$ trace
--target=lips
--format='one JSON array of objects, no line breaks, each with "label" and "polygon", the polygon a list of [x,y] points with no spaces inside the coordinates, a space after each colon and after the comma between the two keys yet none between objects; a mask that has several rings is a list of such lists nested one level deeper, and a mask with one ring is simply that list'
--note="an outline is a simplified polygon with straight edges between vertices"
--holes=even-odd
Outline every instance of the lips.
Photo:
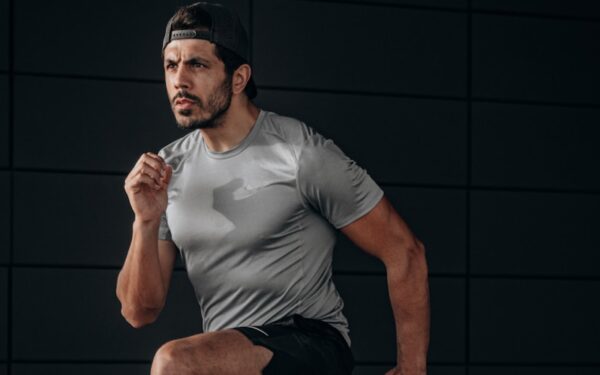
[{"label": "lips", "polygon": [[195,103],[195,101],[187,99],[177,99],[175,102],[175,106],[187,108],[193,106]]}]

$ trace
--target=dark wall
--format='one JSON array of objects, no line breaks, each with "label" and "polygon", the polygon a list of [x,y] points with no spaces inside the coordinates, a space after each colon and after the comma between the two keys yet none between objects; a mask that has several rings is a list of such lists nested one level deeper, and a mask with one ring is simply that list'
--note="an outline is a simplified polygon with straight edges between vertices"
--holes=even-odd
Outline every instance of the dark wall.
[{"label": "dark wall", "polygon": [[[600,303],[600,240],[596,234],[600,223],[599,125],[600,115],[600,5],[586,0],[455,0],[303,1],[231,0],[251,35],[254,70],[259,89],[258,104],[266,109],[298,117],[334,140],[380,183],[399,211],[428,248],[432,316],[429,373],[435,375],[474,374],[597,374],[600,370]],[[179,1],[107,1],[101,2],[0,0],[0,374],[147,374],[153,354],[164,341],[200,332],[200,314],[190,284],[179,261],[165,309],[156,324],[136,331],[122,319],[115,293],[116,276],[127,254],[133,217],[123,188],[124,177],[142,152],[157,149],[183,135],[174,125],[162,81],[160,49],[164,27]],[[345,300],[357,364],[356,374],[380,374],[395,363],[394,328],[383,267],[342,238],[334,258],[335,280]]]}]

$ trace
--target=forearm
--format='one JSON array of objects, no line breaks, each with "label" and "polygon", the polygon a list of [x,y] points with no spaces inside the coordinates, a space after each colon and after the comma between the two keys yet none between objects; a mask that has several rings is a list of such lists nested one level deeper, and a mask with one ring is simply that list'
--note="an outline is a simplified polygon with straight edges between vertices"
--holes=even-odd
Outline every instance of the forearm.
[{"label": "forearm", "polygon": [[119,275],[117,285],[117,295],[125,311],[145,311],[160,310],[164,302],[166,292],[158,252],[158,221],[148,222],[142,222],[134,221],[131,244],[123,267]]},{"label": "forearm", "polygon": [[402,261],[386,265],[388,286],[391,305],[393,310],[396,328],[397,346],[397,368],[403,375],[426,374],[427,354],[429,344],[430,320],[429,290],[428,283],[428,271],[423,247],[408,251],[403,251],[406,255]]}]

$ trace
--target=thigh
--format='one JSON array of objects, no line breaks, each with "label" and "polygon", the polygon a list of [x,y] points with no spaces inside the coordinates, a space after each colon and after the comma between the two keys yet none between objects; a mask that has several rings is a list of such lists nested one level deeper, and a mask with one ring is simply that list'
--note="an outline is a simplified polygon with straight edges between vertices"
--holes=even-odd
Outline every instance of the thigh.
[{"label": "thigh", "polygon": [[279,374],[295,375],[319,374],[336,375],[346,375],[351,374],[354,366],[354,360],[350,349],[341,334],[333,327],[326,323],[317,320],[304,318],[299,315],[295,315],[284,323],[278,323],[261,326],[239,327],[235,328],[246,335],[254,344],[268,348],[274,354],[262,373],[266,375]]},{"label": "thigh", "polygon": [[221,331],[204,333],[170,341],[164,345],[157,351],[152,366],[152,375],[181,374],[256,374],[260,374],[273,355],[271,351],[264,347],[255,345],[244,335],[234,329],[229,329]]}]

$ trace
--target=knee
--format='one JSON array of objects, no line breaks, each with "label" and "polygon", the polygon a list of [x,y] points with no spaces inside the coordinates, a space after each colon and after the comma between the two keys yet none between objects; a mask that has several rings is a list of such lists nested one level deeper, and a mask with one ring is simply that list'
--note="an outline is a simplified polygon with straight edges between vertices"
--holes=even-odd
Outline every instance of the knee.
[{"label": "knee", "polygon": [[151,375],[203,375],[211,373],[204,359],[207,350],[203,350],[197,347],[194,351],[186,344],[184,340],[173,340],[162,345],[157,351],[154,356],[151,369]]},{"label": "knee", "polygon": [[184,367],[187,361],[185,359],[185,349],[176,341],[169,341],[160,347],[155,354],[153,360],[151,370],[151,375],[163,375],[186,374]]},{"label": "knee", "polygon": [[151,375],[166,375],[177,374],[179,371],[178,366],[180,363],[179,359],[180,355],[180,352],[175,342],[171,341],[161,346],[157,351],[154,356],[151,369]]}]

